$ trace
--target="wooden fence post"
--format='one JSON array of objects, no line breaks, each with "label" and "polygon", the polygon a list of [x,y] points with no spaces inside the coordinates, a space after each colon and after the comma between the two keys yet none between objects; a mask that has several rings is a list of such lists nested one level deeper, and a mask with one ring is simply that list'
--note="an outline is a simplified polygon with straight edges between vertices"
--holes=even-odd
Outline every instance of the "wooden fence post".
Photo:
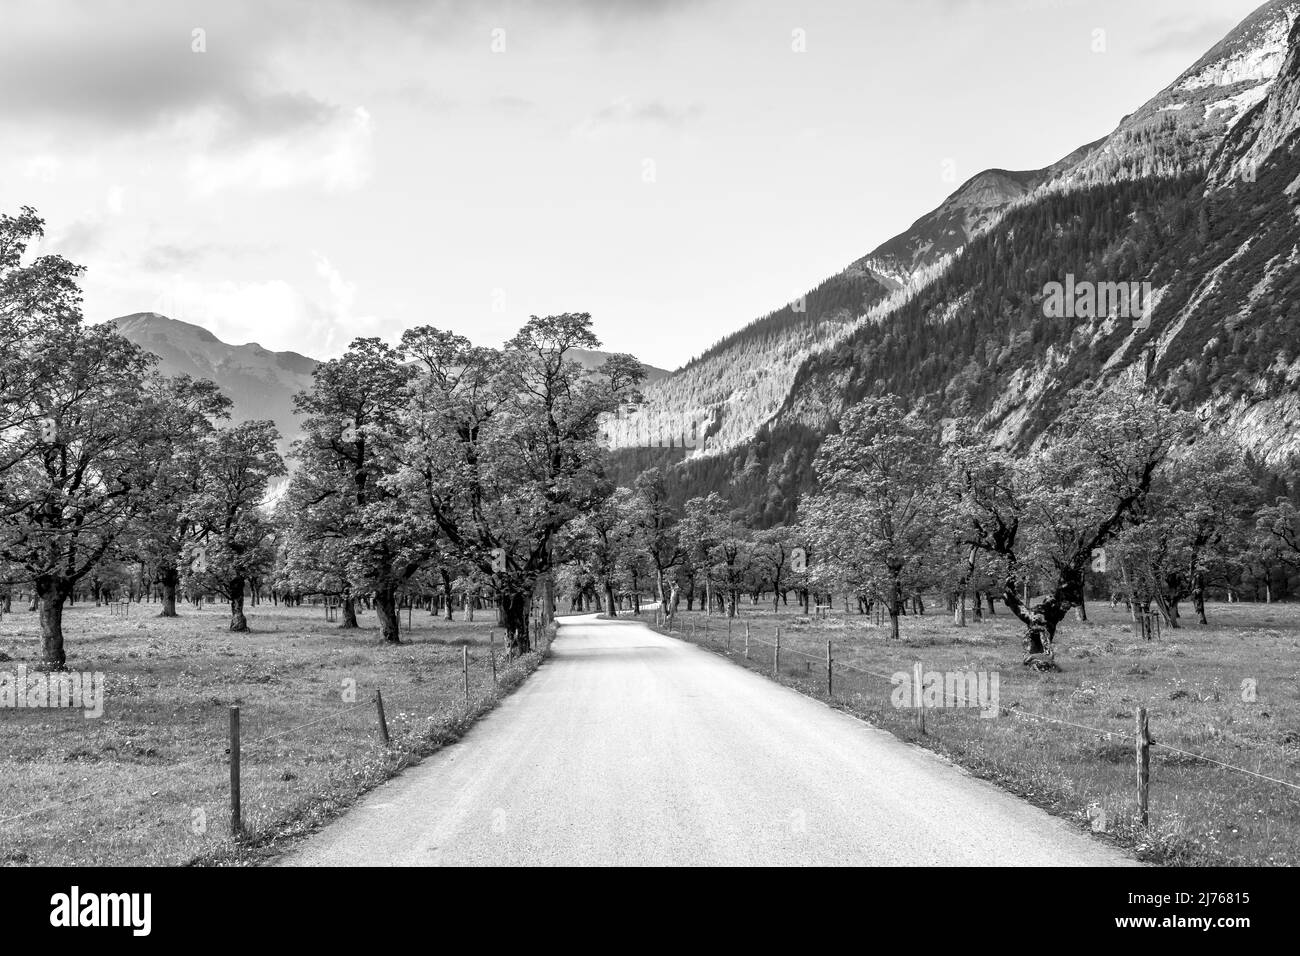
[{"label": "wooden fence post", "polygon": [[378,724],[378,728],[381,741],[385,747],[390,746],[390,738],[385,715],[381,691],[377,689],[375,698],[377,711]]},{"label": "wooden fence post", "polygon": [[490,629],[489,634],[489,638],[492,674],[494,689],[498,683],[497,669],[495,657],[494,640],[494,629]]},{"label": "wooden fence post", "polygon": [[750,626],[748,622],[746,622],[745,628],[744,655],[746,659],[750,659]]},{"label": "wooden fence post", "polygon": [[923,693],[923,665],[919,660],[914,663],[914,707],[916,715],[917,732],[921,735],[926,735],[925,720],[925,707]]},{"label": "wooden fence post", "polygon": [[1149,731],[1148,714],[1145,707],[1138,707],[1136,713],[1136,759],[1139,815],[1143,828],[1149,825],[1149,759],[1151,739]]},{"label": "wooden fence post", "polygon": [[833,674],[832,670],[833,666],[832,649],[831,640],[826,640],[826,671],[827,697],[833,696]]},{"label": "wooden fence post", "polygon": [[229,709],[230,764],[231,832],[236,837],[242,835],[241,793],[240,786],[240,708],[232,705]]},{"label": "wooden fence post", "polygon": [[470,701],[469,669],[468,645],[462,645],[462,661],[465,704],[468,710]]},{"label": "wooden fence post", "polygon": [[780,629],[778,625],[776,629],[774,651],[773,676],[779,676],[779,664],[780,642]]}]

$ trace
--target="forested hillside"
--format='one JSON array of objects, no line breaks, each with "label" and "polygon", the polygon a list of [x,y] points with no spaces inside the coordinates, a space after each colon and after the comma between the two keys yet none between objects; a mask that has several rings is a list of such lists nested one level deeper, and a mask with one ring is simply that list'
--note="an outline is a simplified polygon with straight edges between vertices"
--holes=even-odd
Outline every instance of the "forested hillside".
[{"label": "forested hillside", "polygon": [[[1300,453],[1300,315],[1300,155],[1297,151],[1297,105],[1300,101],[1300,31],[1290,30],[1290,52],[1253,106],[1208,153],[1206,135],[1167,118],[1146,125],[1127,122],[1097,155],[1121,163],[1127,175],[1064,177],[1005,211],[994,225],[964,246],[929,284],[849,330],[834,346],[807,355],[778,414],[749,441],[714,461],[689,459],[671,481],[686,496],[718,490],[750,521],[765,525],[791,520],[797,493],[810,487],[811,457],[846,408],[867,397],[895,394],[940,419],[968,416],[1006,448],[1027,447],[1069,406],[1123,379],[1138,378],[1174,405],[1239,438],[1261,466],[1279,467]],[[1045,288],[1070,276],[1097,282],[1151,283],[1150,327],[1112,316],[1066,319],[1044,316]],[[1241,79],[1231,66],[1244,56],[1240,42],[1216,46],[1228,59],[1227,65],[1195,67],[1170,89],[1190,85],[1204,98],[1200,77],[1207,71],[1225,82],[1227,91],[1261,88],[1257,77]],[[1244,36],[1264,37],[1248,62],[1266,65],[1277,16],[1294,17],[1294,4],[1272,4],[1241,27]]]}]

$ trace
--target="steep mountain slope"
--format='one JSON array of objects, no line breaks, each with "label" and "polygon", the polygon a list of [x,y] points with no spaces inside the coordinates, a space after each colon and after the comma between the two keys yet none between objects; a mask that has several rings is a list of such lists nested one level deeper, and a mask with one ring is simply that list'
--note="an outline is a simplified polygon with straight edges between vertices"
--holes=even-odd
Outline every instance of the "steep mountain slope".
[{"label": "steep mountain slope", "polygon": [[[1300,129],[1300,65],[1297,61],[1295,26],[1291,32],[1289,52],[1268,95],[1258,106],[1250,110],[1222,145],[1211,167],[1209,178],[1211,186],[1231,189],[1239,182],[1256,180],[1261,169],[1270,165],[1286,150],[1294,150]],[[1287,188],[1291,192],[1300,187],[1290,184]]]},{"label": "steep mountain slope", "polygon": [[728,336],[680,370],[648,389],[645,404],[606,423],[611,448],[626,449],[685,444],[694,459],[734,449],[753,439],[789,399],[800,367],[839,350],[863,323],[878,321],[910,301],[919,289],[944,272],[958,253],[1018,206],[1035,203],[1045,194],[1156,176],[1177,177],[1204,170],[1234,124],[1265,99],[1286,56],[1288,31],[1300,12],[1300,0],[1272,0],[1255,11],[1166,88],[1122,121],[1108,138],[1085,145],[1046,169],[1030,171],[986,170],[967,181],[933,211],[804,297]]},{"label": "steep mountain slope", "polygon": [[699,453],[732,447],[747,439],[784,404],[798,367],[805,358],[846,334],[867,308],[886,294],[886,287],[872,275],[846,271],[808,293],[801,302],[792,304],[752,324],[667,377],[643,388],[645,401],[603,421],[603,430],[611,447],[619,449],[688,445]]},{"label": "steep mountain slope", "polygon": [[1099,140],[1082,147],[1045,169],[1027,171],[985,170],[963,184],[936,209],[917,220],[907,231],[888,241],[854,264],[885,278],[896,288],[904,287],[924,268],[956,253],[977,235],[996,223],[1008,207],[1028,197],[1037,189],[1075,167],[1105,141]]},{"label": "steep mountain slope", "polygon": [[[1124,178],[1082,189],[1052,192],[1012,209],[998,225],[964,249],[947,272],[906,305],[857,332],[837,351],[807,361],[783,415],[813,429],[826,430],[845,405],[869,394],[892,392],[931,406],[943,416],[972,415],[1004,444],[1030,442],[1079,390],[1103,388],[1117,377],[1133,375],[1241,437],[1263,463],[1280,465],[1300,453],[1297,383],[1300,377],[1300,43],[1300,20],[1289,32],[1289,50],[1265,96],[1202,163],[1195,152],[1180,159],[1182,174]],[[1076,319],[1047,319],[1042,308],[1047,284],[1073,275],[1095,282],[1151,283],[1150,328],[1110,315]],[[1207,164],[1210,178],[1193,170]]]},{"label": "steep mountain slope", "polygon": [[[791,520],[797,493],[809,486],[815,449],[847,405],[869,395],[894,393],[940,417],[969,416],[1005,445],[1029,445],[1065,406],[1125,375],[1139,377],[1171,400],[1240,437],[1262,462],[1278,467],[1300,455],[1300,42],[1295,3],[1273,2],[1260,9],[1154,102],[1185,89],[1199,96],[1241,95],[1245,83],[1259,100],[1229,129],[1213,108],[1200,111],[1208,126],[1186,125],[1179,136],[1162,139],[1165,120],[1135,137],[1132,118],[1072,167],[1012,203],[921,284],[875,309],[834,344],[802,361],[785,404],[752,438],[712,460],[691,459],[674,469],[670,484],[679,497],[719,490],[759,525]],[[1073,319],[1046,318],[1043,304],[1048,282],[1081,281],[1151,283],[1149,328],[1109,314]],[[1278,23],[1286,23],[1282,57],[1275,56]]]},{"label": "steep mountain slope", "polygon": [[280,431],[284,450],[298,433],[293,413],[292,395],[310,387],[317,360],[292,352],[273,352],[257,344],[229,345],[202,327],[146,311],[113,319],[121,334],[142,348],[158,356],[160,370],[168,375],[183,374],[216,382],[233,402],[232,416],[236,420],[273,419]]},{"label": "steep mountain slope", "polygon": [[604,429],[612,449],[687,446],[697,457],[724,451],[749,440],[785,404],[798,369],[805,360],[834,348],[874,310],[884,307],[894,298],[903,299],[976,236],[996,222],[1003,213],[1085,157],[1097,144],[1088,144],[1048,168],[1029,171],[988,170],[973,176],[933,211],[797,300],[729,335],[682,368],[645,389],[644,403],[607,421]]},{"label": "steep mountain slope", "polygon": [[1124,119],[1102,145],[1058,177],[1058,184],[1083,185],[1126,177],[1179,174],[1188,168],[1203,165],[1215,153],[1227,132],[1253,107],[1264,99],[1286,56],[1288,35],[1300,9],[1300,0],[1272,0],[1258,8],[1165,89]]}]

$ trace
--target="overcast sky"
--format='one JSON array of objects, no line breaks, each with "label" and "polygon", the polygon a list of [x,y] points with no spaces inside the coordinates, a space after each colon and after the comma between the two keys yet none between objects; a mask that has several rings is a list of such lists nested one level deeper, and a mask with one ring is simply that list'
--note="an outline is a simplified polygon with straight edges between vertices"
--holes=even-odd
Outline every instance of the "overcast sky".
[{"label": "overcast sky", "polygon": [[[224,339],[329,358],[357,334],[393,338],[407,325],[430,323],[496,346],[531,314],[589,310],[606,347],[673,368],[723,335],[802,293],[934,207],[958,182],[987,167],[1038,168],[1103,134],[1177,75],[1256,6],[1255,0],[561,0],[365,0],[253,3],[224,0],[88,0],[84,3],[7,0],[0,42],[0,209],[34,205],[48,221],[47,247],[86,265],[86,314],[92,321],[149,309],[204,325]],[[1098,29],[1105,31],[1105,52],[1092,51]]]}]

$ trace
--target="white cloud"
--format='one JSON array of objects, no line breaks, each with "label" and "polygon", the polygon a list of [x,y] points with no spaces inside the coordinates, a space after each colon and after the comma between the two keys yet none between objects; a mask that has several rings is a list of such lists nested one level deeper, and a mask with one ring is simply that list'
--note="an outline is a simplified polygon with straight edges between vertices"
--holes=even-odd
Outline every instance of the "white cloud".
[{"label": "white cloud", "polygon": [[311,186],[332,190],[356,189],[367,181],[371,173],[372,121],[368,111],[360,107],[349,113],[341,113],[337,119],[315,128],[304,128],[239,144],[226,145],[209,137],[209,148],[191,155],[187,167],[187,176],[191,190],[199,196],[208,196],[228,188],[276,189]]},{"label": "white cloud", "polygon": [[595,138],[608,130],[618,127],[657,127],[669,129],[680,129],[698,119],[703,113],[702,107],[697,104],[682,106],[669,105],[657,100],[636,104],[626,97],[619,97],[606,106],[585,118],[573,131],[573,135],[580,138]]},{"label": "white cloud", "polygon": [[353,310],[357,295],[357,283],[348,281],[326,256],[314,252],[317,273],[326,283],[329,299],[324,308],[329,318],[329,338],[331,353],[339,351],[356,336],[384,336],[389,330],[381,318],[374,315],[356,315]]},{"label": "white cloud", "polygon": [[24,176],[43,182],[50,183],[55,182],[62,164],[58,157],[48,154],[39,154],[28,158],[24,164],[23,171]]},{"label": "white cloud", "polygon": [[342,315],[349,314],[355,300],[356,288],[355,283],[348,282],[326,256],[315,253],[317,275],[326,281],[333,303],[335,312]]}]

